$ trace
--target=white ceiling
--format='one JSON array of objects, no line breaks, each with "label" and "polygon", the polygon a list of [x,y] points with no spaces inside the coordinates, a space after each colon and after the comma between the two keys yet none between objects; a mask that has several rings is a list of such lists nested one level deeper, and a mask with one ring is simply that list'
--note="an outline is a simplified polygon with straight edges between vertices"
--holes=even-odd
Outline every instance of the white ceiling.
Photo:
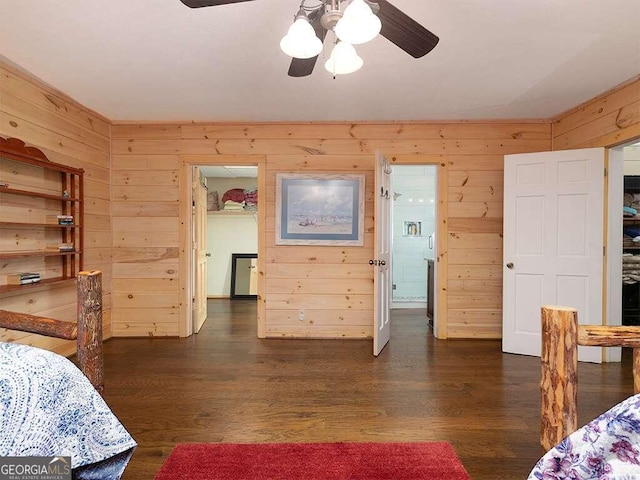
[{"label": "white ceiling", "polygon": [[312,76],[293,79],[286,74],[290,60],[279,48],[280,38],[285,34],[299,6],[299,0],[263,0],[190,10],[178,0],[0,0],[0,57],[13,63],[112,120],[171,121],[253,121],[412,120],[550,118],[640,74],[640,0],[392,0],[393,4],[440,37],[440,44],[422,59],[414,59],[381,36],[357,48],[365,63],[361,71],[334,79],[323,67],[328,41]]},{"label": "white ceiling", "polygon": [[205,177],[230,178],[257,178],[258,168],[253,166],[200,166],[199,168]]}]

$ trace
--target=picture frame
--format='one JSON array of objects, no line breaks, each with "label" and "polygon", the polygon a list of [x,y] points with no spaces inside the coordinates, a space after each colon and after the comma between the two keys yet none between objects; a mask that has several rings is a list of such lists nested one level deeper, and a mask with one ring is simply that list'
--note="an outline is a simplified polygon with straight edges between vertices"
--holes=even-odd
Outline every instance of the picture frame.
[{"label": "picture frame", "polygon": [[276,178],[276,245],[364,246],[364,198],[365,176],[358,174],[299,174],[277,173]]}]

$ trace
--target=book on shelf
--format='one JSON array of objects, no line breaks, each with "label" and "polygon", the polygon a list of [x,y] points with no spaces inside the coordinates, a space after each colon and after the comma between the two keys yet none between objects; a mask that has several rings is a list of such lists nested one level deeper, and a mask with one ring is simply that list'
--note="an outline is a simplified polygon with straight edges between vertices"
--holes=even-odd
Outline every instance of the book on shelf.
[{"label": "book on shelf", "polygon": [[34,283],[39,282],[41,278],[39,273],[29,272],[20,272],[22,273],[8,274],[7,277],[7,283],[10,285],[21,285]]},{"label": "book on shelf", "polygon": [[47,245],[45,250],[51,252],[72,252],[76,249],[73,243],[61,243],[59,244],[49,244]]},{"label": "book on shelf", "polygon": [[47,215],[47,223],[51,223],[59,225],[74,225],[74,219],[73,215]]}]

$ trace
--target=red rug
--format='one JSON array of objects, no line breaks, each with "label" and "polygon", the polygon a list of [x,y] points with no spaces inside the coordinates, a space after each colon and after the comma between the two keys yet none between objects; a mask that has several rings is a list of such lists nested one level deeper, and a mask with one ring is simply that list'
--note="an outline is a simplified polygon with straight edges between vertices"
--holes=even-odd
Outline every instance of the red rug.
[{"label": "red rug", "polygon": [[260,444],[178,444],[157,473],[154,480],[347,480],[416,480],[420,479],[439,480],[470,480],[451,445],[445,442],[428,443],[282,443]]}]

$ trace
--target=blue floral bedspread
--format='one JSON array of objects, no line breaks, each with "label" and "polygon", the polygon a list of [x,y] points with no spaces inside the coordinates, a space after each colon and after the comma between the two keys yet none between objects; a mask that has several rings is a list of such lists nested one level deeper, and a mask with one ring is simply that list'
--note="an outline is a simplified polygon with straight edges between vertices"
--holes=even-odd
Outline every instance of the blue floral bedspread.
[{"label": "blue floral bedspread", "polygon": [[582,480],[594,479],[605,480],[640,480],[640,394],[631,397],[620,403],[569,436],[543,456],[529,475],[528,480],[552,480],[559,479]]},{"label": "blue floral bedspread", "polygon": [[[69,360],[52,352],[24,345],[9,343],[0,343],[0,456],[70,456],[73,469],[95,470],[95,465],[106,466],[110,472],[94,478],[119,478],[133,452],[136,443],[81,371]],[[116,465],[110,459],[117,459]]]}]

